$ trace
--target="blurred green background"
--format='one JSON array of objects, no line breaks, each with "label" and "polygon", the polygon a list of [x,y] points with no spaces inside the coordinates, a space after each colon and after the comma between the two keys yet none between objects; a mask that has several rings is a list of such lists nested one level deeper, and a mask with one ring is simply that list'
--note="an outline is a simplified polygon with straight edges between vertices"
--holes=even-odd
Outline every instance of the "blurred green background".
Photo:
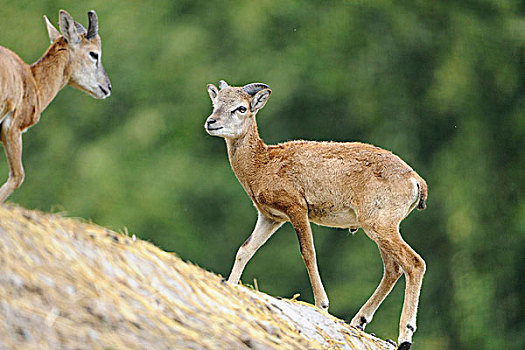
[{"label": "blurred green background", "polygon": [[[87,218],[99,224],[140,237],[212,271],[228,276],[238,246],[250,235],[257,213],[229,167],[223,139],[208,136],[202,127],[212,108],[205,85],[223,79],[234,85],[263,81],[274,91],[266,107],[257,115],[261,135],[268,144],[295,139],[364,141],[392,150],[415,168],[429,182],[428,210],[412,213],[401,226],[403,236],[426,261],[428,267],[423,286],[415,344],[415,349],[525,349],[525,338],[525,10],[525,1],[292,1],[274,0],[252,1],[58,1],[0,0],[0,44],[14,50],[27,62],[35,62],[49,45],[42,14],[57,22],[59,8],[67,9],[76,20],[87,26],[87,10],[97,9],[103,43],[103,62],[113,84],[112,97],[101,102],[67,86],[43,113],[41,121],[24,136],[25,183],[8,200],[33,208]],[[318,262],[334,315],[349,321],[378,285],[382,272],[382,263],[375,244],[360,231],[353,237],[347,231],[314,226]],[[252,284],[255,277],[262,292],[288,297],[300,292],[302,300],[314,301],[293,230],[288,223],[256,254],[245,270],[242,281]],[[366,330],[385,338],[396,338],[404,288],[403,277]],[[1,160],[0,175],[7,177],[6,160]]]}]

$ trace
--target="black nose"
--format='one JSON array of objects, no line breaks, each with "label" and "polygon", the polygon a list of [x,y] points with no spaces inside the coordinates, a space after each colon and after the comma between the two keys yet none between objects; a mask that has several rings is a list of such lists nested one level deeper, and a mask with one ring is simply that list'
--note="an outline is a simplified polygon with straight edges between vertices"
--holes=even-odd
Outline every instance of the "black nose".
[{"label": "black nose", "polygon": [[110,93],[104,89],[100,84],[99,86],[98,86],[101,91],[102,91],[104,95],[108,95]]},{"label": "black nose", "polygon": [[210,125],[215,123],[217,121],[214,119],[208,119],[207,121],[207,125],[210,126]]},{"label": "black nose", "polygon": [[108,83],[108,88],[110,92],[112,88],[112,87],[110,83]]}]

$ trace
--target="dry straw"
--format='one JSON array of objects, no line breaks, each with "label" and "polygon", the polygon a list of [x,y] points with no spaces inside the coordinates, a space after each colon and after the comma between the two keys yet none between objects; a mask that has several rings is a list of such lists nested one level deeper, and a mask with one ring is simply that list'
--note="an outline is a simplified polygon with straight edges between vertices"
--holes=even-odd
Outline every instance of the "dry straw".
[{"label": "dry straw", "polygon": [[284,349],[394,349],[390,344],[358,330],[306,303],[274,298],[243,286],[231,286],[221,281],[221,277],[204,270],[146,242],[116,233],[106,228],[53,214],[47,214],[14,206],[0,205],[0,348],[7,349]]}]

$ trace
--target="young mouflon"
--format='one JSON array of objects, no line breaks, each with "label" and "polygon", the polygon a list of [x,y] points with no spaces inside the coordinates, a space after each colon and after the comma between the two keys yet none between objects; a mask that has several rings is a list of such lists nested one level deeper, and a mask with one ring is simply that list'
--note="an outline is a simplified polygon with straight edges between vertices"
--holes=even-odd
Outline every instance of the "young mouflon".
[{"label": "young mouflon", "polygon": [[40,59],[32,65],[28,65],[17,55],[13,51],[0,46],[0,134],[10,168],[8,180],[0,188],[0,202],[5,200],[14,190],[21,186],[24,179],[24,171],[22,163],[22,133],[39,121],[41,113],[49,104],[63,87],[68,84],[89,94],[98,99],[104,99],[110,95],[111,84],[101,61],[102,54],[101,47],[101,40],[98,34],[98,18],[95,11],[88,11],[89,25],[87,30],[80,24],[74,21],[66,11],[59,10],[59,26],[62,34],[44,17],[51,45]]},{"label": "young mouflon", "polygon": [[367,144],[356,142],[347,143],[303,141],[292,141],[276,145],[266,145],[259,136],[256,123],[256,114],[266,103],[271,93],[270,87],[261,83],[254,83],[239,87],[231,87],[224,81],[220,81],[219,89],[211,83],[206,87],[213,104],[213,112],[205,121],[205,129],[210,135],[223,137],[226,142],[229,161],[237,178],[257,208],[258,218],[254,231],[239,249],[228,282],[237,284],[244,268],[254,254],[284,222],[290,222],[296,231],[300,245],[300,250],[310,278],[316,306],[327,310],[329,303],[318,270],[310,222],[325,226],[349,229],[353,232],[360,227],[378,245],[384,265],[384,275],[378,287],[352,320],[351,324],[362,329],[371,321],[376,310],[391,290],[403,272],[406,277],[405,298],[399,326],[398,349],[409,350],[416,327],[416,316],[421,286],[426,267],[424,261],[402,238],[399,231],[400,222],[415,208],[422,209],[426,208],[427,184],[413,169],[397,156],[386,150]]}]

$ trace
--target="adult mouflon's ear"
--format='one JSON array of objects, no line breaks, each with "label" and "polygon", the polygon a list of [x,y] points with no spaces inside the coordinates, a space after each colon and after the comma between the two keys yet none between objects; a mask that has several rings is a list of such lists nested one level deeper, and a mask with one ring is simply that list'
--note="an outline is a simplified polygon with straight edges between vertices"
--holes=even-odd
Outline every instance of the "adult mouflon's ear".
[{"label": "adult mouflon's ear", "polygon": [[210,97],[212,101],[216,101],[214,100],[216,99],[218,94],[218,90],[216,86],[212,84],[208,84],[207,87],[208,92]]},{"label": "adult mouflon's ear", "polygon": [[84,36],[87,32],[87,31],[83,25],[75,21],[75,23],[76,29],[78,34],[80,35],[84,34]]},{"label": "adult mouflon's ear", "polygon": [[47,16],[43,15],[45,21],[46,27],[51,44],[52,43],[61,36],[60,32],[54,27],[47,17]]},{"label": "adult mouflon's ear", "polygon": [[254,94],[250,101],[250,105],[252,113],[256,113],[262,108],[263,108],[267,101],[271,93],[271,91],[268,87],[267,89],[263,89]]},{"label": "adult mouflon's ear", "polygon": [[59,26],[62,33],[69,44],[75,44],[79,43],[81,39],[77,31],[75,23],[69,13],[64,10],[59,10]]}]

